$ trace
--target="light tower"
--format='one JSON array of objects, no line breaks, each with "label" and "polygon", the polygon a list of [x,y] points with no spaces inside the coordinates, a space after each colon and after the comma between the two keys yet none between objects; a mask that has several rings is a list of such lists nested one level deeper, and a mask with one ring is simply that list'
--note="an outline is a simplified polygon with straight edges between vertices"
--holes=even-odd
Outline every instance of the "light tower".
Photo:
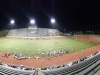
[{"label": "light tower", "polygon": [[16,22],[13,20],[12,19],[10,23],[12,24],[12,30],[13,28],[13,24]]},{"label": "light tower", "polygon": [[54,27],[55,19],[54,20],[52,17],[51,22],[53,25],[53,29]]}]

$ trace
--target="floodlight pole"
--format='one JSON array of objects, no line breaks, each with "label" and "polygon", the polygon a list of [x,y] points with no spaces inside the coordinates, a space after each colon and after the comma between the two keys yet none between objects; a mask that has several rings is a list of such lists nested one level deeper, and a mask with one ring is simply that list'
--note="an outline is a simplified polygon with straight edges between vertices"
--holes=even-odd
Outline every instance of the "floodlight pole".
[{"label": "floodlight pole", "polygon": [[51,23],[52,23],[54,29],[54,27],[55,19],[51,19]]},{"label": "floodlight pole", "polygon": [[33,27],[35,23],[35,20],[30,20],[30,22],[32,26]]},{"label": "floodlight pole", "polygon": [[12,31],[13,29],[13,23],[12,25]]},{"label": "floodlight pole", "polygon": [[13,29],[14,20],[11,20],[12,27],[12,31]]},{"label": "floodlight pole", "polygon": [[54,28],[54,22],[53,24],[53,30]]}]

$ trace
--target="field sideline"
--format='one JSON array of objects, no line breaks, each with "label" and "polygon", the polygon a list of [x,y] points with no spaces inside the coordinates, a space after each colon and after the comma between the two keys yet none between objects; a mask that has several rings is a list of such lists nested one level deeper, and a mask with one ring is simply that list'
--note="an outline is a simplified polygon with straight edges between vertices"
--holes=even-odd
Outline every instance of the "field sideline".
[{"label": "field sideline", "polygon": [[78,40],[77,40],[70,38],[63,38],[49,39],[43,39],[45,40],[41,39],[37,40],[35,39],[31,40],[31,39],[26,40],[28,39],[22,39],[8,38],[0,38],[0,52],[2,53],[6,51],[10,52],[11,53],[15,53],[15,52],[19,54],[20,54],[20,53],[24,55],[27,54],[29,56],[33,55],[31,54],[36,54],[40,52],[48,52],[46,51],[50,52],[51,51],[64,49],[68,50],[72,48],[75,50],[71,51],[70,52],[70,53],[82,50],[89,48],[93,46],[95,46],[95,44],[93,43],[85,42]]}]

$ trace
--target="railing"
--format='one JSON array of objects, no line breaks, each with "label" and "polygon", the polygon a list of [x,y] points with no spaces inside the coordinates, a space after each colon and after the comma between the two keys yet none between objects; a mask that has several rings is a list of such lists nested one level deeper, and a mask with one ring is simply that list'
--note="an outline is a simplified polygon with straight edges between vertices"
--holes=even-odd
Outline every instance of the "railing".
[{"label": "railing", "polygon": [[[52,69],[52,70],[42,70],[43,73],[47,75],[88,75],[89,73],[92,75],[98,70],[98,68],[100,68],[100,67],[98,67],[98,64],[100,64],[100,54],[98,54],[82,62],[79,63],[71,66],[63,67],[62,68]],[[98,68],[97,67],[98,67]],[[96,68],[97,68],[97,69]],[[91,73],[92,73],[92,74]]]},{"label": "railing", "polygon": [[22,70],[16,69],[8,67],[7,67],[0,65],[0,75],[29,75],[33,73],[34,73],[34,69],[33,71],[31,70],[32,71]]}]

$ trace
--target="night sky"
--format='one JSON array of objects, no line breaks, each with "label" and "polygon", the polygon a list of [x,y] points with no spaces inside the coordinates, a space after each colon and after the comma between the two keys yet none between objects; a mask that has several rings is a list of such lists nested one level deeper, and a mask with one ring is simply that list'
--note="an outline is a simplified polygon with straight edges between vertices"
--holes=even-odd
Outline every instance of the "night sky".
[{"label": "night sky", "polygon": [[55,25],[55,28],[57,28],[61,30],[65,29],[69,31],[70,30],[99,30],[100,28],[100,0],[0,0],[0,29],[9,29],[11,28],[11,24],[10,23],[11,19],[14,19],[15,21],[14,28],[23,28],[28,27],[29,24],[30,26],[30,19],[35,19],[36,23],[36,24],[38,27],[47,28],[52,28],[52,24],[50,22],[51,18],[55,18],[56,22],[54,25]]}]

